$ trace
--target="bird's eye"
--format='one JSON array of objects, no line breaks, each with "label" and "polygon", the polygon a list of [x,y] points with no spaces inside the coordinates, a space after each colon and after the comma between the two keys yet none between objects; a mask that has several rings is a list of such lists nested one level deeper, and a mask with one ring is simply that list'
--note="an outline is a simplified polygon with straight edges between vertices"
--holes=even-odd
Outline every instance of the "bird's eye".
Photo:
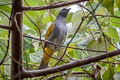
[{"label": "bird's eye", "polygon": [[66,9],[63,9],[63,12],[66,12]]},{"label": "bird's eye", "polygon": [[66,9],[63,10],[66,11]]}]

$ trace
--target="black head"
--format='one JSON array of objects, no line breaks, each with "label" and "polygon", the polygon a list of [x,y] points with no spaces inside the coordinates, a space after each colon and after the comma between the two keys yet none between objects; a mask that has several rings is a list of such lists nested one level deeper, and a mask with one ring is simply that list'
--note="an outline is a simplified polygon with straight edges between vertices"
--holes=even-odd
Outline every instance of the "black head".
[{"label": "black head", "polygon": [[58,16],[62,16],[62,17],[66,18],[66,16],[67,16],[69,11],[71,8],[68,9],[64,8],[63,8],[58,15]]}]

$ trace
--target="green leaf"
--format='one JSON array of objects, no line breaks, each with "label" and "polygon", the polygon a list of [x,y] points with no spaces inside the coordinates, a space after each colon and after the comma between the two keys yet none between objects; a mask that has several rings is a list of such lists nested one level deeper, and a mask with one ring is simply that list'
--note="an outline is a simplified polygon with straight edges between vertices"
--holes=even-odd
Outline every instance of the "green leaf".
[{"label": "green leaf", "polygon": [[114,80],[113,77],[115,72],[114,71],[115,65],[110,64],[107,69],[107,70],[103,75],[103,80]]},{"label": "green leaf", "polygon": [[111,43],[108,49],[108,51],[112,51],[116,49],[115,48]]},{"label": "green leaf", "polygon": [[[116,12],[114,12],[114,14],[116,17],[110,17],[110,24],[112,27],[120,27],[120,18],[119,18],[120,17],[120,11],[116,11]],[[118,18],[117,18],[118,17]]]},{"label": "green leaf", "polygon": [[[32,0],[26,0],[27,4],[29,4],[31,6],[39,6],[42,5],[40,6],[45,5],[43,0],[34,0],[36,1]],[[24,4],[27,6],[25,2]]]},{"label": "green leaf", "polygon": [[[120,27],[120,18],[111,17],[110,19],[111,21],[110,20],[110,25],[112,25],[114,27]],[[116,11],[115,13],[114,11],[114,15],[120,17],[120,11]]]},{"label": "green leaf", "polygon": [[77,68],[73,68],[73,69],[75,72],[79,72],[84,71],[79,67],[75,67]]},{"label": "green leaf", "polygon": [[[72,21],[72,26],[75,31],[78,27],[82,19],[83,18],[81,17],[85,15],[83,14],[82,13],[80,10],[78,11],[77,12],[73,14],[71,21]],[[81,31],[82,32],[85,27],[86,22],[84,21],[80,28],[79,33]]]},{"label": "green leaf", "polygon": [[[3,24],[8,25],[9,24],[9,20],[8,17],[7,17],[0,12],[0,24]],[[4,11],[3,11],[5,14],[9,16],[9,13],[8,13]]]},{"label": "green leaf", "polygon": [[59,76],[61,77],[57,77],[53,80],[63,80],[63,76]]},{"label": "green leaf", "polygon": [[11,12],[11,8],[8,6],[0,6],[0,10],[10,13]]},{"label": "green leaf", "polygon": [[[10,75],[11,71],[11,66],[9,65],[5,66],[4,67],[4,71],[6,75]],[[6,60],[4,64],[10,64],[11,62],[11,60],[9,59],[7,60]],[[11,80],[9,78],[11,77],[8,77],[8,80]]]},{"label": "green leaf", "polygon": [[68,23],[71,21],[71,20],[73,13],[71,13],[66,17],[65,22]]},{"label": "green leaf", "polygon": [[[88,1],[89,6],[86,7],[94,14],[100,8],[99,6],[96,8],[97,5],[98,5],[98,3],[94,1],[94,2],[92,2],[92,4],[89,3]],[[93,12],[93,9],[95,9],[96,8],[95,12]],[[90,6],[90,5],[92,5]],[[91,7],[92,6],[92,7]]]},{"label": "green leaf", "polygon": [[54,0],[49,0],[49,4],[50,4],[54,3]]},{"label": "green leaf", "polygon": [[31,53],[29,55],[31,61],[35,63],[40,63],[40,60],[42,57],[41,53],[42,55],[42,51],[39,52]]},{"label": "green leaf", "polygon": [[[27,11],[27,14],[32,21],[41,29],[45,27],[43,27],[44,25],[42,21],[43,18],[40,17],[43,17],[45,11],[39,11],[33,12],[29,11],[28,13]],[[31,29],[35,31],[36,31],[36,34],[38,32],[38,28],[24,15],[24,19],[23,17],[24,21],[24,24]],[[38,35],[39,35],[39,34],[38,33]]]},{"label": "green leaf", "polygon": [[69,80],[70,75],[72,71],[72,69],[68,69],[70,70],[67,70],[67,72],[65,76],[65,80]]},{"label": "green leaf", "polygon": [[102,80],[100,73],[101,72],[99,72],[96,78],[98,80]]},{"label": "green leaf", "polygon": [[[94,50],[105,51],[106,49],[104,40],[100,38],[101,39],[95,40],[91,40],[88,44],[87,49]],[[98,52],[92,52],[88,51],[88,54],[91,56],[99,54]],[[109,47],[109,43],[107,42],[106,41],[107,45],[107,49]]]},{"label": "green leaf", "polygon": [[114,12],[114,0],[103,0],[102,3],[102,4],[112,15]]},{"label": "green leaf", "polygon": [[[59,50],[56,57],[59,58],[63,55],[64,51],[64,49],[60,49],[62,50]],[[64,56],[62,59],[63,60],[66,62],[69,62],[69,58],[65,55]],[[62,61],[60,64],[64,64]]]},{"label": "green leaf", "polygon": [[[31,42],[32,42],[32,39],[30,38],[24,38],[24,50],[28,50],[26,49],[30,50],[34,47]],[[33,52],[34,52],[34,51],[33,50]]]},{"label": "green leaf", "polygon": [[46,11],[44,15],[43,16],[42,21],[44,24],[48,24],[47,23],[52,21],[50,14],[50,13]]},{"label": "green leaf", "polygon": [[[24,61],[24,67],[25,67],[28,68],[26,67],[30,64],[27,64],[30,63],[30,58],[28,53],[24,53],[23,57]],[[27,63],[26,63],[26,62],[27,62]]]},{"label": "green leaf", "polygon": [[12,1],[10,0],[0,0],[0,4],[10,3]]},{"label": "green leaf", "polygon": [[115,0],[116,2],[116,4],[120,11],[120,0]]},{"label": "green leaf", "polygon": [[[90,6],[90,4],[92,4],[94,2],[94,0],[89,0],[89,2],[86,3],[86,6]],[[90,4],[89,3],[90,3]]]},{"label": "green leaf", "polygon": [[[78,50],[73,50],[75,49],[68,48],[67,51],[69,56],[71,56],[71,57],[79,60],[80,58],[81,60],[83,53],[82,55],[82,51]],[[75,44],[73,43],[69,46],[71,47],[75,47]]]},{"label": "green leaf", "polygon": [[37,51],[38,50],[40,46],[39,45],[39,41],[33,39],[33,40],[31,41],[35,43],[32,43],[34,47],[34,50]]},{"label": "green leaf", "polygon": [[115,68],[115,72],[120,72],[120,65],[116,65]]},{"label": "green leaf", "polygon": [[114,40],[115,44],[119,39],[118,32],[117,31],[114,27],[108,26],[106,30],[103,32],[110,37],[110,38]]},{"label": "green leaf", "polygon": [[114,27],[120,27],[120,21],[119,23],[120,19],[118,18],[112,18],[114,17],[110,18],[111,22],[110,24]]}]

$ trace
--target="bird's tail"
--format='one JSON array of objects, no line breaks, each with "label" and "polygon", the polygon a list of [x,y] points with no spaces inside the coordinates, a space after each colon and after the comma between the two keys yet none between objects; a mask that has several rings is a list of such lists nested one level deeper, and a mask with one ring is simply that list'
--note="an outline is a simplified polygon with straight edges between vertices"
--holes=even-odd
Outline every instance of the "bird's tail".
[{"label": "bird's tail", "polygon": [[48,67],[48,61],[45,65],[45,62],[43,58],[39,67],[39,69],[44,69]]},{"label": "bird's tail", "polygon": [[44,49],[45,51],[43,55],[43,57],[41,63],[39,67],[39,69],[44,69],[48,67],[48,63],[50,59],[54,52],[53,50],[47,47]]}]

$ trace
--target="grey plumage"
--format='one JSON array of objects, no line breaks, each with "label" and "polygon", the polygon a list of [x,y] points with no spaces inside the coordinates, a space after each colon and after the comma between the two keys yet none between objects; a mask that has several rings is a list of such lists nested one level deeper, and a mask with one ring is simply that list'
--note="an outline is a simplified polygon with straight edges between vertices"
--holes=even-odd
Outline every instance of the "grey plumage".
[{"label": "grey plumage", "polygon": [[[49,41],[63,45],[62,44],[64,43],[67,33],[67,28],[64,20],[68,14],[68,13],[70,9],[65,9],[65,8],[61,10],[53,24],[54,24],[54,28],[47,39]],[[54,51],[54,52],[60,49],[60,47],[58,46],[52,45],[48,43],[47,44],[46,42],[45,47],[48,47]],[[41,63],[39,67],[39,69],[47,68],[48,64],[48,61],[45,65],[44,63],[45,59],[44,60],[44,55],[41,62]],[[47,54],[49,54],[48,52]]]}]

